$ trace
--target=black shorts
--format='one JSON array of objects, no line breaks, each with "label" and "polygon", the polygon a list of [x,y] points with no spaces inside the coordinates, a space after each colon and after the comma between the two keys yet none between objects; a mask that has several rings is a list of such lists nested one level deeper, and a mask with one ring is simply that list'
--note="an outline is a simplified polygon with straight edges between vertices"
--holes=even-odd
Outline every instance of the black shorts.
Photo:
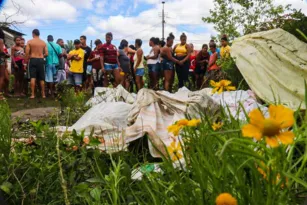
[{"label": "black shorts", "polygon": [[201,75],[205,75],[206,71],[205,67],[204,69],[200,69],[202,68],[199,66],[196,67],[194,72],[196,73],[194,74]]},{"label": "black shorts", "polygon": [[33,78],[38,80],[40,81],[44,81],[45,79],[45,62],[43,58],[31,58],[29,62],[29,75],[31,79]]}]

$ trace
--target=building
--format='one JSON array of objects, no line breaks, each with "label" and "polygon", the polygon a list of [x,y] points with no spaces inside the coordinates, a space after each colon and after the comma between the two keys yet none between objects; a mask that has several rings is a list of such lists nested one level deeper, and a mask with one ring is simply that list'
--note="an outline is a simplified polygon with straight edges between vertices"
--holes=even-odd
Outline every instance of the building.
[{"label": "building", "polygon": [[5,43],[8,48],[11,48],[14,44],[14,38],[18,36],[21,36],[26,35],[22,33],[14,30],[7,27],[3,27],[2,29],[5,35]]}]

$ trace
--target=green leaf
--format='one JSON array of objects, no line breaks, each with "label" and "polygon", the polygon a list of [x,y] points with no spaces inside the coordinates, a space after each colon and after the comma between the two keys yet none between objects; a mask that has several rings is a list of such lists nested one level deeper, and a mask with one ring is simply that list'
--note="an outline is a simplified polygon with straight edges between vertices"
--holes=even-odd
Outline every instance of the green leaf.
[{"label": "green leaf", "polygon": [[13,185],[9,182],[4,182],[0,187],[0,189],[4,191],[5,193],[10,194],[10,192],[13,187]]},{"label": "green leaf", "polygon": [[95,201],[99,202],[100,201],[102,189],[98,187],[95,188],[90,191],[90,195],[95,199]]},{"label": "green leaf", "polygon": [[87,180],[86,181],[90,183],[103,183],[103,180],[97,177],[93,177],[95,178],[91,178]]}]

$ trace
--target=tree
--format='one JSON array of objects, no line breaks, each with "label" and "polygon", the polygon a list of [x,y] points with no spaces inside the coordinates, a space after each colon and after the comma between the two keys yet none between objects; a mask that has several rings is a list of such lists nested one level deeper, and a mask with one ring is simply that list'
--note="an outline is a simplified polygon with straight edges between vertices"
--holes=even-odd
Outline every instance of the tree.
[{"label": "tree", "polygon": [[[19,24],[20,25],[25,23],[27,19],[26,19],[22,21],[14,20],[14,17],[20,15],[18,14],[22,13],[22,8],[19,4],[14,1],[16,0],[10,0],[11,4],[12,4],[15,11],[11,14],[7,13],[5,10],[6,7],[4,6],[0,7],[0,15],[1,15],[5,18],[1,21],[0,22],[0,27],[13,27],[17,28]],[[33,0],[28,0],[31,1],[33,3],[34,3]]]},{"label": "tree", "polygon": [[[285,11],[290,10],[290,5],[284,6],[275,6],[274,0],[214,0],[214,9],[210,11],[210,16],[202,18],[205,23],[213,23],[216,30],[221,34],[227,34],[230,40],[240,36],[242,34],[247,34],[259,31],[262,24],[271,20],[281,18],[285,12]],[[276,27],[279,25],[275,25]]]},{"label": "tree", "polygon": [[69,52],[74,49],[74,45],[73,40],[67,40],[67,44],[65,44],[65,48],[67,52]]}]

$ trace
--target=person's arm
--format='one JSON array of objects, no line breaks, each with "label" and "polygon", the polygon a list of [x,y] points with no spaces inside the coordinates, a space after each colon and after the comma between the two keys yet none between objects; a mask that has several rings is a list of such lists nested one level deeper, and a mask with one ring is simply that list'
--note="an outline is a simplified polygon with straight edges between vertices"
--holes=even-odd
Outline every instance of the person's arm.
[{"label": "person's arm", "polygon": [[16,68],[18,67],[15,61],[14,60],[13,55],[14,57],[15,47],[14,45],[11,49],[11,56],[12,56],[11,60],[11,64]]},{"label": "person's arm", "polygon": [[94,62],[92,61],[96,60],[94,55],[93,52],[91,52],[87,61],[88,62]]},{"label": "person's arm", "polygon": [[46,44],[45,43],[44,52],[44,57],[47,57],[49,53],[48,52],[48,48]]},{"label": "person's arm", "polygon": [[129,47],[128,48],[128,53],[131,54],[135,54],[137,52]]},{"label": "person's arm", "polygon": [[85,55],[84,52],[80,52],[79,54],[74,55],[73,59],[77,61],[79,61],[83,59]]},{"label": "person's arm", "polygon": [[166,51],[166,55],[168,59],[177,64],[179,64],[179,61],[172,56],[171,49],[170,48],[166,48],[167,50]]},{"label": "person's arm", "polygon": [[103,47],[101,48],[97,48],[98,52],[98,53],[100,56],[101,71],[104,73],[105,72],[104,63],[104,52]]},{"label": "person's arm", "polygon": [[211,60],[213,61],[209,60],[209,64],[208,67],[210,67],[216,63],[217,59],[217,55],[216,51],[213,55],[212,53],[213,57],[213,60]]},{"label": "person's arm", "polygon": [[31,43],[29,42],[26,47],[25,58],[25,63],[26,65],[30,57],[30,51]]},{"label": "person's arm", "polygon": [[156,46],[156,47],[153,48],[154,54],[153,56],[148,56],[146,57],[147,61],[149,59],[157,59],[159,55],[160,51],[160,48]]},{"label": "person's arm", "polygon": [[143,51],[142,49],[138,49],[136,53],[137,57],[137,61],[134,67],[134,70],[136,70],[140,64],[142,59]]}]

